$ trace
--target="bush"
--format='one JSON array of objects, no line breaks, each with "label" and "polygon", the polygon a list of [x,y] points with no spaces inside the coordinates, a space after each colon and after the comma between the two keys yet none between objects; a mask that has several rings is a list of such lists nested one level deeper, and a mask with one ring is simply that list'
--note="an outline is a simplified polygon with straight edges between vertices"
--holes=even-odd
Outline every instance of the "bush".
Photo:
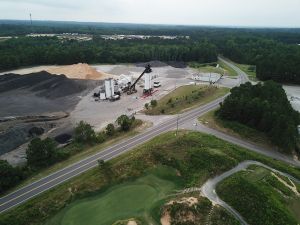
[{"label": "bush", "polygon": [[151,102],[150,103],[152,107],[156,107],[157,105],[157,100],[151,100]]},{"label": "bush", "polygon": [[115,133],[115,128],[113,124],[111,123],[107,125],[106,130],[106,134],[109,136],[113,136]]},{"label": "bush", "polygon": [[30,143],[26,151],[27,161],[28,166],[32,168],[40,168],[48,166],[52,164],[56,161],[60,159],[60,155],[57,150],[57,145],[56,143],[53,139],[49,138],[44,139],[46,140],[42,140],[39,138],[34,138]]},{"label": "bush", "polygon": [[148,111],[149,107],[149,103],[145,103],[145,109],[147,109]]},{"label": "bush", "polygon": [[87,143],[96,142],[96,136],[95,132],[92,128],[91,125],[81,120],[75,129],[74,136],[75,141],[81,143]]}]

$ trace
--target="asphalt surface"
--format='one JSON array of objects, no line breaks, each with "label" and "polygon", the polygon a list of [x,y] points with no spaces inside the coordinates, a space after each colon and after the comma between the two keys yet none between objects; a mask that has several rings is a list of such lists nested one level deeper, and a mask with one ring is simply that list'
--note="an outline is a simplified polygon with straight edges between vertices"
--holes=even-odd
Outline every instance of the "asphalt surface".
[{"label": "asphalt surface", "polygon": [[[190,126],[191,121],[195,121],[198,117],[218,107],[220,102],[222,102],[226,96],[225,96],[203,106],[187,112],[149,129],[144,132],[110,147],[94,155],[84,159],[39,180],[21,188],[18,190],[0,198],[0,213],[1,213],[26,201],[70,179],[98,165],[98,160],[101,159],[106,161],[116,157],[132,149],[133,148],[146,142],[154,137],[171,130],[176,129],[177,125],[180,127]],[[250,144],[237,139],[233,139],[229,135],[225,136],[215,131],[215,134],[211,131],[209,132],[203,128],[201,131],[212,133],[217,136],[223,138],[223,139],[248,148]],[[239,75],[239,83],[243,83],[249,81],[247,75],[237,67],[228,62],[223,59],[220,59],[237,71]],[[299,164],[291,159],[283,156],[276,156],[272,155],[273,157],[291,164],[299,166]],[[256,149],[254,150],[269,156],[264,149],[255,146],[251,146],[250,150]]]}]

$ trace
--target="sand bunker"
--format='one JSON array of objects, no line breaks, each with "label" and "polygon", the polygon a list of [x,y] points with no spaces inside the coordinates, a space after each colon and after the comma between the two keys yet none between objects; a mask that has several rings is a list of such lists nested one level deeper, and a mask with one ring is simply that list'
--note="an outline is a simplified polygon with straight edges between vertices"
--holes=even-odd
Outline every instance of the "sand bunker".
[{"label": "sand bunker", "polygon": [[62,66],[55,68],[51,68],[46,71],[52,74],[62,75],[62,74],[71,79],[84,79],[97,80],[101,80],[106,79],[112,77],[112,75],[107,74],[103,72],[97,70],[91,67],[87,64],[83,63],[78,63],[78,64],[63,66]]}]

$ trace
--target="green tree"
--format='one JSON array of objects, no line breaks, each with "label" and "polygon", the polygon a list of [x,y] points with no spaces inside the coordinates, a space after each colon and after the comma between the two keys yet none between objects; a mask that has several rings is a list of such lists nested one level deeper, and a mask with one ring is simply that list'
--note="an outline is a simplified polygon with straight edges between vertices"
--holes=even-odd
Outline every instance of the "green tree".
[{"label": "green tree", "polygon": [[121,115],[121,116],[117,118],[117,123],[121,128],[122,131],[127,131],[131,128],[133,121],[134,120],[130,119],[127,115]]},{"label": "green tree", "polygon": [[113,136],[115,133],[115,128],[113,124],[111,123],[107,125],[106,130],[106,134],[109,136]]},{"label": "green tree", "polygon": [[57,145],[55,141],[50,138],[46,138],[45,140],[41,140],[40,138],[36,138],[32,140],[28,146],[27,151],[26,149],[27,163],[28,165],[33,168],[40,168],[48,166],[52,164],[57,160],[59,159],[59,157],[57,151]]},{"label": "green tree", "polygon": [[96,136],[95,132],[91,126],[91,125],[83,121],[80,121],[77,125],[74,131],[74,135],[75,141],[79,142],[80,143],[89,143],[96,142]]},{"label": "green tree", "polygon": [[6,160],[0,160],[0,193],[2,193],[10,188],[14,186],[18,183],[24,178],[24,174],[21,169],[17,167],[17,168],[12,167]]}]

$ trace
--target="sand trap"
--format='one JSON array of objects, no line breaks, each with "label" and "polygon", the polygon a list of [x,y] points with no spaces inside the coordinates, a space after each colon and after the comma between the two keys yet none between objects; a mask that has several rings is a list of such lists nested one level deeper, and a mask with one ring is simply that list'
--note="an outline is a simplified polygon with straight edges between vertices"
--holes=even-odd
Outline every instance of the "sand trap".
[{"label": "sand trap", "polygon": [[131,221],[128,221],[127,225],[137,225],[136,221],[133,220],[129,220]]},{"label": "sand trap", "polygon": [[78,63],[78,64],[63,66],[58,67],[54,68],[47,69],[47,72],[52,73],[50,74],[62,75],[62,74],[67,76],[68,78],[73,79],[81,79],[100,80],[106,79],[112,77],[114,77],[113,76],[100,71],[98,71],[87,64],[83,63]]}]

